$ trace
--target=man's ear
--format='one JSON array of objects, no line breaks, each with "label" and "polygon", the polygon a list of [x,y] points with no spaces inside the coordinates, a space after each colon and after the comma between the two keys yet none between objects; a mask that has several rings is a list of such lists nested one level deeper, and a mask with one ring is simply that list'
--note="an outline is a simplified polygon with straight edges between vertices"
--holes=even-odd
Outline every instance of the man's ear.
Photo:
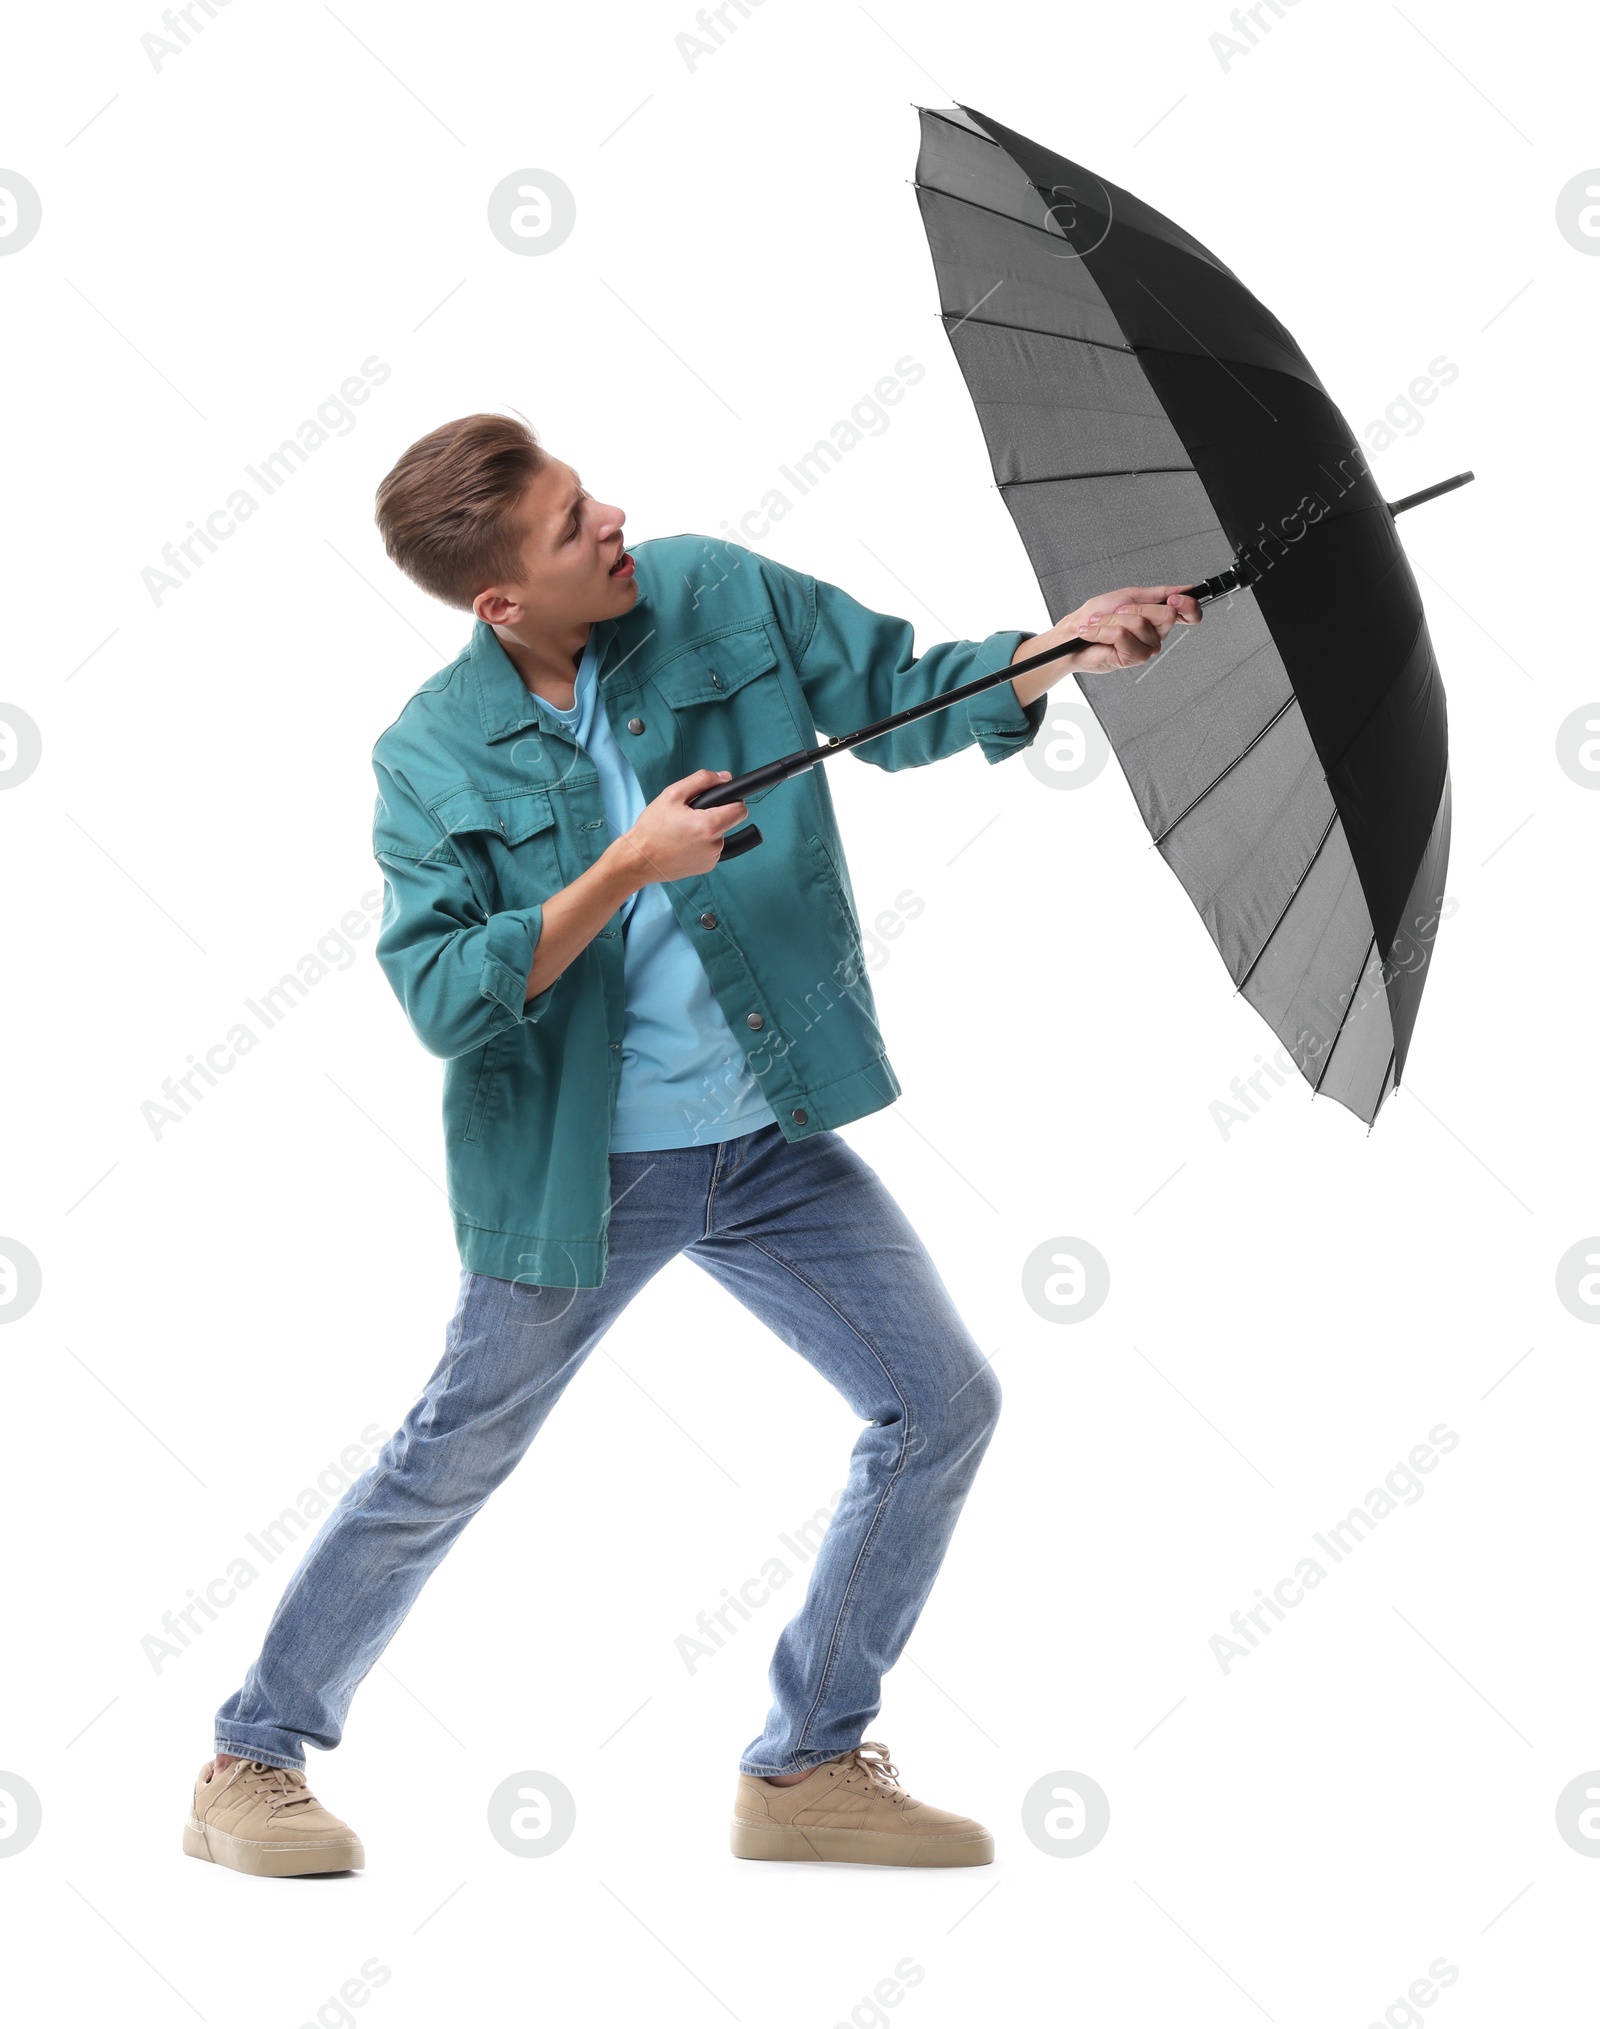
[{"label": "man's ear", "polygon": [[473,602],[472,611],[478,619],[492,626],[514,624],[522,617],[523,609],[519,602],[509,597],[498,588],[489,588],[477,595]]}]

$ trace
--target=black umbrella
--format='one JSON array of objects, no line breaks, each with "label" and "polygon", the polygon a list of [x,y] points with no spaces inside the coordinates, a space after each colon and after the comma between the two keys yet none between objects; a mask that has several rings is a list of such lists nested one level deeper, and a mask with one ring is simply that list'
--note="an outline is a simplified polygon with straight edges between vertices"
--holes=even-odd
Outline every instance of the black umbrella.
[{"label": "black umbrella", "polygon": [[[1401,1076],[1437,927],[1451,829],[1445,701],[1416,586],[1394,529],[1395,514],[1471,478],[1469,474],[1386,505],[1346,423],[1289,334],[1213,254],[1138,199],[980,114],[924,108],[916,190],[937,273],[945,327],[980,418],[997,481],[1027,549],[1053,621],[1116,584],[1187,581],[1212,610],[1202,628],[1180,630],[1148,682],[1122,671],[1077,676],[1110,741],[1157,847],[1183,883],[1239,989],[1269,1023],[1310,1084],[1370,1122]],[[774,762],[693,799],[698,807],[724,804],[1052,658],[1046,654],[1009,667],[858,732]],[[760,842],[750,825],[729,836],[725,857]]]}]

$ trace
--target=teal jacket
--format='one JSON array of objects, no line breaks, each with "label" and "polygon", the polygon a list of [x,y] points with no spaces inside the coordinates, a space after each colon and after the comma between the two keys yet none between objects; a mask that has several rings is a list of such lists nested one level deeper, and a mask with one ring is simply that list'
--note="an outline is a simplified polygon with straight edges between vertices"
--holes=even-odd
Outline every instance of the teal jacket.
[{"label": "teal jacket", "polygon": [[[444,1061],[443,1106],[449,1200],[462,1266],[495,1277],[563,1287],[598,1287],[605,1278],[610,1207],[608,1151],[624,1027],[624,950],[618,917],[537,997],[524,998],[546,899],[588,869],[611,841],[591,760],[542,713],[491,628],[479,621],[463,653],[417,690],[375,745],[374,851],[386,883],[377,957],[423,1046]],[[687,535],[642,542],[635,550],[639,595],[631,612],[597,627],[600,697],[647,800],[700,766],[738,772],[890,714],[1009,663],[1025,633],[1012,629],[914,654],[911,624],[870,610],[839,589],[734,544]],[[854,902],[824,768],[818,766],[750,799],[765,844],[706,874],[669,884],[672,906],[788,1140],[840,1125],[890,1104],[900,1093],[877,1023]],[[853,751],[886,770],[931,763],[976,742],[992,763],[1027,747],[1044,717],[1043,699],[1023,709],[1008,683]]]}]

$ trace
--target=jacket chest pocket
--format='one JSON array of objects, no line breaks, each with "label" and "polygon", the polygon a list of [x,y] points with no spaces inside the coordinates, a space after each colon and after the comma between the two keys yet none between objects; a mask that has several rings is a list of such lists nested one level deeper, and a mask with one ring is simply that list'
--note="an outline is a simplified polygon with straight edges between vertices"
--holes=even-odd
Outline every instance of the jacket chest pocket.
[{"label": "jacket chest pocket", "polygon": [[738,772],[813,738],[796,720],[779,667],[779,659],[764,625],[756,625],[698,643],[652,673],[649,682],[671,709],[681,774],[702,767]]},{"label": "jacket chest pocket", "polygon": [[500,796],[463,787],[434,804],[434,815],[446,831],[449,847],[467,871],[476,895],[487,912],[543,903],[565,883],[558,844],[559,830],[550,794],[541,790],[523,790]]}]

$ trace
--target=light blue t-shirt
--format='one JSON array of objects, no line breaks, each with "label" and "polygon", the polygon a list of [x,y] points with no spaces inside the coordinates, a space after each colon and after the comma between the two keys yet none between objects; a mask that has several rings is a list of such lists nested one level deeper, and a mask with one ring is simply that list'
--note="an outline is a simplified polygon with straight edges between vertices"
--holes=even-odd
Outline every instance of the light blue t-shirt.
[{"label": "light blue t-shirt", "polygon": [[[625,1015],[621,1075],[610,1146],[612,1152],[662,1149],[722,1142],[776,1121],[717,1002],[695,948],[676,920],[662,882],[652,882],[628,899],[621,909],[625,963]],[[646,806],[641,786],[616,741],[599,697],[593,629],[576,675],[574,707],[562,712],[541,697],[535,700],[584,749],[596,766],[608,827],[615,838],[629,829]]]}]

